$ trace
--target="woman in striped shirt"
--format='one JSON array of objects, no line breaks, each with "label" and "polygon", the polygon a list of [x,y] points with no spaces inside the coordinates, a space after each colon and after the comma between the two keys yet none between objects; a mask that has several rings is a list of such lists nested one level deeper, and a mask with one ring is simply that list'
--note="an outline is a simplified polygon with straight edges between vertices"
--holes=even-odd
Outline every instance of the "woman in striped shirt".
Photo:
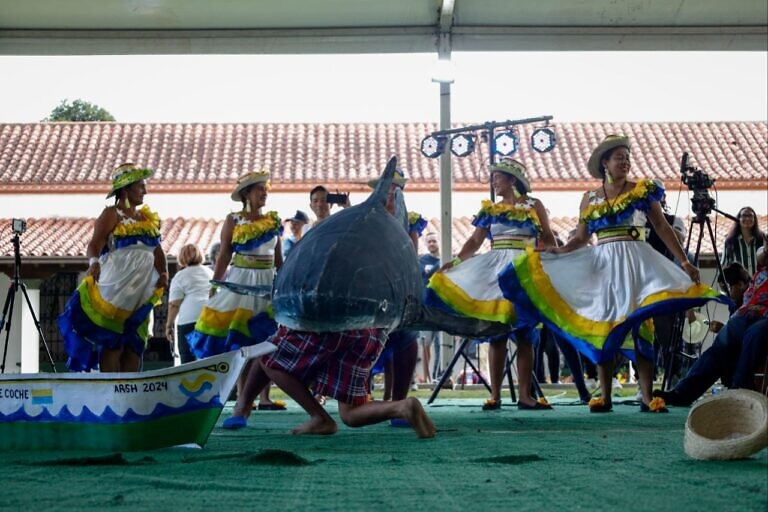
[{"label": "woman in striped shirt", "polygon": [[757,216],[753,208],[748,206],[742,208],[739,212],[737,218],[724,242],[723,259],[723,266],[735,261],[742,264],[752,276],[756,271],[756,256],[757,250],[762,246],[766,236],[759,228],[757,220]]}]

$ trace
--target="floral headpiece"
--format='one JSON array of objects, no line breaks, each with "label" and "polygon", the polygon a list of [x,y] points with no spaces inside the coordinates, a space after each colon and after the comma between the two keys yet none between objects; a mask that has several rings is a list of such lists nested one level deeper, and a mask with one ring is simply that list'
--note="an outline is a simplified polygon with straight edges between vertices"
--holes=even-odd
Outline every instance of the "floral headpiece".
[{"label": "floral headpiece", "polygon": [[153,169],[145,168],[138,168],[135,164],[128,162],[130,163],[123,163],[112,171],[112,188],[106,197],[109,198],[115,195],[118,190],[138,181],[151,177],[154,173]]}]

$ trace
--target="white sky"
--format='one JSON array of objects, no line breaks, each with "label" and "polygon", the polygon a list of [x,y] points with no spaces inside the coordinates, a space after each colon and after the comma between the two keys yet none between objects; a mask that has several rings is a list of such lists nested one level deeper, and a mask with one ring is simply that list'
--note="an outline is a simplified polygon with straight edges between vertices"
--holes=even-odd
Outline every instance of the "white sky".
[{"label": "white sky", "polygon": [[[439,118],[438,85],[431,82],[435,59],[434,54],[384,55],[242,56],[146,56],[0,57],[0,122],[39,122],[63,99],[84,99],[107,109],[121,122],[436,122]],[[556,121],[752,121],[768,119],[768,52],[519,52],[511,53],[453,53],[455,80],[452,90],[453,122],[477,122],[549,115]]]}]

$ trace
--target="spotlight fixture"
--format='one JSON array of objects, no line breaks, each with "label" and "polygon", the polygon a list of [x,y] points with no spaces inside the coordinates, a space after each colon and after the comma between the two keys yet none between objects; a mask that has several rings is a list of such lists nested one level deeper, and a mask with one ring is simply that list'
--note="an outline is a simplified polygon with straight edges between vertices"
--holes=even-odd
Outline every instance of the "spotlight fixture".
[{"label": "spotlight fixture", "polygon": [[425,157],[432,158],[438,158],[445,150],[446,140],[446,136],[434,136],[430,135],[421,140],[421,152]]},{"label": "spotlight fixture", "polygon": [[451,152],[458,157],[464,157],[472,153],[475,147],[475,135],[471,134],[458,134],[451,139]]},{"label": "spotlight fixture", "polygon": [[546,128],[539,128],[534,130],[531,136],[531,147],[538,152],[543,153],[551,151],[556,146],[556,136],[553,130]]},{"label": "spotlight fixture", "polygon": [[500,155],[505,156],[509,156],[515,153],[519,147],[519,137],[514,131],[508,130],[510,131],[505,131],[498,134],[494,137],[495,147],[495,152]]}]

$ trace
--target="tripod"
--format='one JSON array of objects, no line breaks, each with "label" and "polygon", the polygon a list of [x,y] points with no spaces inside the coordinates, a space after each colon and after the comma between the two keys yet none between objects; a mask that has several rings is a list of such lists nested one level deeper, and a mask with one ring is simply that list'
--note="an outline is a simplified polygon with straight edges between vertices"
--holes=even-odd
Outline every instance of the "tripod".
[{"label": "tripod", "polygon": [[[672,378],[675,374],[683,370],[698,358],[698,354],[689,354],[684,349],[682,335],[686,318],[684,313],[678,313],[675,318],[671,331],[672,335],[671,341],[663,348],[664,372],[662,383],[662,389],[668,391],[673,387]],[[698,224],[699,230],[696,248],[693,258],[693,265],[698,266],[699,258],[705,226],[706,226],[713,249],[717,268],[718,276],[724,276],[723,269],[717,249],[716,240],[709,216],[710,211],[714,211],[732,220],[738,219],[712,206],[701,208],[702,202],[693,202],[695,215],[690,221],[686,246],[686,256],[688,253],[691,242],[693,226]],[[708,194],[706,190],[702,192],[694,191],[694,199],[699,194],[708,198]],[[723,278],[724,290],[728,294],[730,289]]]},{"label": "tripod", "polygon": [[2,363],[0,366],[0,373],[4,373],[5,369],[15,298],[17,292],[21,289],[38,333],[54,372],[56,373],[55,365],[47,343],[42,332],[41,327],[30,300],[25,283],[21,282],[20,277],[21,260],[20,253],[20,240],[18,232],[14,232],[12,240],[14,251],[14,268],[12,280],[9,286],[0,321],[0,332],[4,325],[6,332]]}]

